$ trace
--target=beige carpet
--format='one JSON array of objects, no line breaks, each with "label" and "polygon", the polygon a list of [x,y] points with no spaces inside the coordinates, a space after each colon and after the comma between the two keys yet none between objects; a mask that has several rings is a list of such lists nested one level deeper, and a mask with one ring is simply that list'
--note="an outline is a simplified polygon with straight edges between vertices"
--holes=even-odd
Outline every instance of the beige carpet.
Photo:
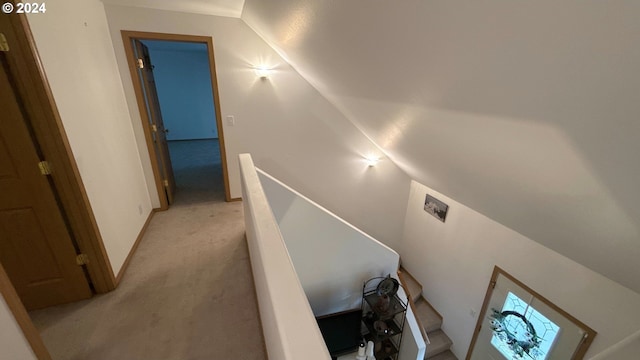
[{"label": "beige carpet", "polygon": [[244,231],[241,202],[225,203],[220,198],[210,197],[205,201],[196,201],[187,193],[179,193],[174,206],[167,211],[155,215],[120,285],[115,291],[95,297],[89,300],[32,312],[30,314],[54,360],[75,360],[196,359],[266,359]]}]

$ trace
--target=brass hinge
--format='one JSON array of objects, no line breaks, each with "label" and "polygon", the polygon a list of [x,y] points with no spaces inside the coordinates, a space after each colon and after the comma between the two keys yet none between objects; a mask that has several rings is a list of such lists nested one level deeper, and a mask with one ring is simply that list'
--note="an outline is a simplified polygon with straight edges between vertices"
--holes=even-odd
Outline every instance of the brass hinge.
[{"label": "brass hinge", "polygon": [[157,127],[154,123],[153,125],[152,123],[151,128],[153,132],[157,132],[158,130],[157,131]]},{"label": "brass hinge", "polygon": [[137,66],[139,69],[143,69],[144,67],[144,62],[142,58],[138,58],[137,61]]},{"label": "brass hinge", "polygon": [[0,33],[0,51],[4,52],[8,52],[10,50],[8,42],[4,34],[2,33]]},{"label": "brass hinge", "polygon": [[50,175],[51,173],[51,167],[48,161],[40,161],[38,164],[38,166],[42,175]]},{"label": "brass hinge", "polygon": [[163,183],[165,187],[169,187],[169,183],[168,180],[164,180]]},{"label": "brass hinge", "polygon": [[76,264],[80,266],[85,265],[89,263],[89,259],[88,255],[84,254],[78,254],[76,257]]},{"label": "brass hinge", "polygon": [[496,283],[496,281],[492,281],[491,280],[490,285],[492,289],[495,289]]}]

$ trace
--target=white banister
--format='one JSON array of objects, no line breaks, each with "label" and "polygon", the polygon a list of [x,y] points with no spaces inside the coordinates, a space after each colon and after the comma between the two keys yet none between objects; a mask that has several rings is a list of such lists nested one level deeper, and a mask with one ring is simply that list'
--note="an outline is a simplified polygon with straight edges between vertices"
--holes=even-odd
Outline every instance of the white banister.
[{"label": "white banister", "polygon": [[[399,265],[399,254],[392,249],[347,222],[335,214],[261,170],[257,169],[258,175],[272,211],[275,217],[300,281],[315,315],[320,316],[360,308],[362,301],[362,287],[364,282],[373,277],[390,275],[397,278],[397,272]],[[408,309],[402,339],[399,360],[422,360],[427,349],[412,309]],[[398,295],[403,299],[407,297],[401,287]]]},{"label": "white banister", "polygon": [[250,154],[240,154],[239,158],[241,175],[243,203],[247,238],[265,343],[269,359],[286,360],[327,360],[331,358],[288,253],[281,234],[261,185]]}]

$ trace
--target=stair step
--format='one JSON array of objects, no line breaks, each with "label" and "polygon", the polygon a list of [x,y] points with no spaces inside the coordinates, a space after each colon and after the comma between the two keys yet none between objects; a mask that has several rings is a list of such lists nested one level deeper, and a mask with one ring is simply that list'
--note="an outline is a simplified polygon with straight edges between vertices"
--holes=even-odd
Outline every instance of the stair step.
[{"label": "stair step", "polygon": [[444,352],[450,349],[452,342],[448,336],[441,330],[435,330],[437,331],[428,332],[427,334],[430,340],[430,344],[428,345],[426,350],[425,359],[431,359],[435,356]]},{"label": "stair step", "polygon": [[416,303],[421,296],[422,292],[422,285],[416,281],[411,274],[407,272],[405,268],[400,268],[400,270],[403,274],[403,278],[406,283],[405,285],[407,286],[410,293],[413,301]]},{"label": "stair step", "polygon": [[458,360],[456,356],[449,350],[448,350],[429,358],[429,360]]},{"label": "stair step", "polygon": [[423,297],[419,297],[421,298],[416,302],[416,316],[420,321],[424,327],[427,333],[440,329],[443,319]]}]

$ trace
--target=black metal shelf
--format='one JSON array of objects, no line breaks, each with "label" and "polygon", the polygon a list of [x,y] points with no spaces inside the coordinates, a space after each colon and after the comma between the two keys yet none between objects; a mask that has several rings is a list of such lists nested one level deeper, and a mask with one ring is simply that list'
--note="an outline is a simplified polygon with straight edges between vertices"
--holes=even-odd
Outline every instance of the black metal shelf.
[{"label": "black metal shelf", "polygon": [[[408,301],[403,301],[398,297],[397,293],[387,297],[379,294],[377,290],[378,286],[386,277],[379,277],[370,279],[364,283],[363,287],[362,310],[362,334],[365,340],[374,342],[376,359],[383,360],[397,360],[401,342],[403,329],[406,317],[406,313]],[[378,331],[375,326],[375,321],[382,321],[386,326],[387,331]]]},{"label": "black metal shelf", "polygon": [[401,313],[406,311],[406,307],[398,297],[399,296],[395,295],[389,299],[389,307],[387,311],[381,311],[376,305],[380,302],[382,297],[374,291],[367,294],[367,293],[364,294],[364,298],[371,308],[378,316],[380,319],[384,320],[392,318],[397,314]]},{"label": "black metal shelf", "polygon": [[[401,333],[402,331],[394,319],[383,320],[387,327],[388,332],[380,332],[376,330],[374,325],[375,321],[371,321],[371,320],[367,318],[363,318],[363,322],[366,326],[368,331],[372,338],[372,341],[376,342],[384,340],[392,337]],[[383,321],[382,319],[378,321]]]}]

